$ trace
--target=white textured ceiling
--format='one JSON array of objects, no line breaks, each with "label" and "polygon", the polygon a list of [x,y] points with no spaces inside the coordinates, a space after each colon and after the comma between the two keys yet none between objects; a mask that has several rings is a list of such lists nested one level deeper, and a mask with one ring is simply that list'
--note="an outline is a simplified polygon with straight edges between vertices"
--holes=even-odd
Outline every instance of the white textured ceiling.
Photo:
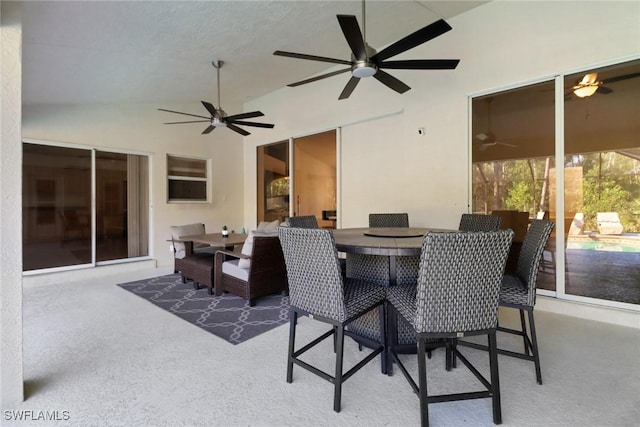
[{"label": "white textured ceiling", "polygon": [[[210,62],[218,58],[226,63],[221,70],[221,100],[223,105],[243,103],[329,68],[332,64],[273,56],[273,50],[283,50],[349,60],[350,52],[336,19],[336,14],[356,15],[362,27],[362,3],[357,1],[42,1],[23,2],[23,104],[141,103],[166,104],[194,103],[204,98],[216,102],[215,71]],[[383,47],[440,18],[450,18],[487,1],[396,1],[367,1],[366,6],[366,40],[374,48]]]}]

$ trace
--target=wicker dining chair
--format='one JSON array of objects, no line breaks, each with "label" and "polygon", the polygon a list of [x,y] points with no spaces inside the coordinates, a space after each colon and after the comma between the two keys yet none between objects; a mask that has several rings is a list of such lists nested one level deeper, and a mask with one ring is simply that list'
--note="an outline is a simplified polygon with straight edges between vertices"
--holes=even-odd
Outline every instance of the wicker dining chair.
[{"label": "wicker dining chair", "polygon": [[[493,420],[496,424],[501,423],[501,409],[496,337],[498,305],[500,286],[513,233],[510,229],[487,232],[438,233],[428,232],[424,237],[417,288],[402,286],[390,287],[387,291],[389,316],[399,315],[412,324],[418,340],[418,369],[419,381],[417,385],[391,345],[389,352],[391,357],[398,366],[415,392],[420,396],[421,426],[428,426],[428,404],[447,401],[486,398],[492,398]],[[428,396],[425,354],[429,340],[435,338],[445,339],[447,350],[446,354],[447,370],[451,365],[451,361],[455,356],[471,371],[487,389],[483,391]],[[460,353],[455,341],[462,336],[487,335],[489,344],[490,382]]]},{"label": "wicker dining chair", "polygon": [[317,229],[319,227],[317,219],[314,215],[307,215],[303,216],[294,216],[288,218],[288,223],[290,227],[299,228]]},{"label": "wicker dining chair", "polygon": [[[504,274],[500,294],[500,307],[519,309],[520,321],[520,329],[516,329],[498,326],[498,331],[522,336],[524,348],[524,352],[516,352],[504,349],[498,349],[498,354],[514,357],[534,362],[537,383],[542,385],[542,380],[537,337],[533,312],[536,300],[536,284],[543,251],[554,227],[553,223],[547,220],[532,220],[523,242],[516,269],[514,274]],[[478,343],[460,342],[461,345],[487,350],[487,347]],[[528,314],[529,327],[527,328],[524,312]]]},{"label": "wicker dining chair", "polygon": [[492,231],[500,229],[501,217],[497,215],[475,214],[462,214],[459,226],[459,231]]},{"label": "wicker dining chair", "polygon": [[[388,256],[361,254],[347,254],[346,272],[347,276],[375,282],[386,288],[389,284],[389,266],[390,260]],[[364,344],[363,340],[358,337],[365,337],[375,342],[380,339],[382,329],[376,313],[367,313],[349,325],[348,329],[355,333],[358,338],[355,338],[359,345],[360,350]],[[397,256],[396,263],[397,284],[415,286],[419,261],[419,256]],[[380,227],[403,228],[409,227],[408,213],[369,213],[369,227]],[[416,340],[413,330],[409,324],[399,318],[396,346],[405,345],[409,353],[415,349]],[[381,372],[391,374],[391,367],[387,358],[381,358]]]},{"label": "wicker dining chair", "polygon": [[369,227],[409,227],[409,222],[408,213],[369,213]]},{"label": "wicker dining chair", "polygon": [[[381,322],[384,326],[384,310],[385,290],[374,283],[342,278],[335,242],[329,229],[308,229],[288,227],[279,227],[278,231],[284,255],[289,283],[290,313],[290,329],[287,368],[287,382],[291,383],[293,379],[293,365],[295,364],[334,384],[334,411],[340,412],[341,404],[342,383],[379,354],[386,355],[384,338],[367,356],[345,373],[343,373],[344,337],[353,335],[344,328],[362,315],[381,306]],[[325,339],[334,335],[335,363],[335,373],[331,375],[303,361],[299,357]],[[315,320],[331,325],[331,329],[296,351],[295,346],[296,329],[299,315],[306,315]]]},{"label": "wicker dining chair", "polygon": [[[390,278],[389,275],[389,264],[390,260],[388,256],[361,254],[354,254],[347,254],[346,269],[346,273],[347,277],[355,278],[378,282],[382,286],[388,286]],[[396,283],[401,284],[414,284],[416,280],[417,276],[419,256],[400,256],[396,258],[396,270],[397,274]],[[374,227],[405,228],[409,227],[408,213],[371,213],[369,216],[369,227]]]}]

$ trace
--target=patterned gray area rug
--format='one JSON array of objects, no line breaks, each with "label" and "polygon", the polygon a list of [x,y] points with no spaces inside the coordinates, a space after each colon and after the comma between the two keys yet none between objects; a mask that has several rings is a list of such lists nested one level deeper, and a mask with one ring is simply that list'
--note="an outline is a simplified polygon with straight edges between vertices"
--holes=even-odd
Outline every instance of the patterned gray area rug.
[{"label": "patterned gray area rug", "polygon": [[194,290],[192,282],[182,283],[179,273],[117,285],[122,288],[135,294],[179,317],[233,344],[238,344],[285,323],[289,321],[289,308],[288,297],[281,294],[276,294],[256,299],[254,307],[249,307],[247,300],[228,293],[218,297],[209,295],[206,289]]}]

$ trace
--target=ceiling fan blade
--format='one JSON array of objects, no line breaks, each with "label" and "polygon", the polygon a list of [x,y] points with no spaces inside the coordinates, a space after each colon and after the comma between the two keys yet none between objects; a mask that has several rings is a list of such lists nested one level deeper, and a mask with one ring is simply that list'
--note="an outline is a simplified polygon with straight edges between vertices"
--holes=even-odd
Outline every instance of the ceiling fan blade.
[{"label": "ceiling fan blade", "polygon": [[401,94],[411,89],[410,87],[396,78],[389,74],[379,69],[374,75],[373,77],[390,88],[397,92]]},{"label": "ceiling fan blade", "polygon": [[596,93],[600,93],[601,94],[606,95],[613,92],[613,90],[605,86],[600,85],[597,90]]},{"label": "ceiling fan blade", "polygon": [[325,62],[335,63],[347,65],[351,65],[351,62],[349,61],[339,59],[310,55],[297,53],[281,51],[275,51],[273,54],[277,56],[281,56],[294,58],[301,59],[318,61]]},{"label": "ceiling fan blade", "polygon": [[251,122],[235,120],[229,121],[227,117],[227,124],[231,123],[232,124],[240,125],[245,126],[249,126],[265,128],[274,128],[274,124],[264,123]]},{"label": "ceiling fan blade", "polygon": [[632,73],[611,78],[602,80],[603,84],[608,84],[628,79],[640,77],[640,72],[635,72],[637,73]]},{"label": "ceiling fan blade", "polygon": [[413,48],[441,35],[452,29],[452,27],[442,19],[441,19],[415,32],[396,42],[379,52],[371,58],[375,62],[379,62]]},{"label": "ceiling fan blade", "polygon": [[212,125],[208,126],[202,133],[203,134],[208,134],[212,132],[212,131],[216,128]]},{"label": "ceiling fan blade", "polygon": [[174,113],[184,115],[206,119],[210,119],[210,117],[203,116],[187,113],[180,112],[171,110],[163,109],[159,109],[157,110],[167,112]]},{"label": "ceiling fan blade", "polygon": [[348,98],[351,94],[359,82],[361,78],[354,77],[352,76],[345,86],[338,99],[340,100]]},{"label": "ceiling fan blade", "polygon": [[491,136],[486,133],[482,132],[477,134],[476,133],[475,138],[478,140],[483,142],[489,140]]},{"label": "ceiling fan blade", "polygon": [[366,49],[362,33],[356,18],[354,15],[336,15],[346,40],[350,47],[354,55],[357,60],[365,60],[367,57]]},{"label": "ceiling fan blade", "polygon": [[309,83],[346,72],[351,70],[351,68],[348,68],[340,70],[321,75],[293,83],[286,85],[289,87],[294,87]]},{"label": "ceiling fan blade", "polygon": [[219,117],[219,113],[211,103],[205,101],[201,101],[201,102],[203,105],[209,112],[212,116],[213,117]]},{"label": "ceiling fan blade", "polygon": [[388,69],[426,70],[449,69],[455,69],[460,61],[457,59],[430,59],[428,60],[410,60],[388,61],[378,64],[379,68]]},{"label": "ceiling fan blade", "polygon": [[227,121],[227,127],[232,130],[244,136],[250,135],[250,133],[238,127],[231,123],[228,123]]},{"label": "ceiling fan blade", "polygon": [[195,123],[210,122],[210,118],[206,120],[189,121],[173,122],[167,122],[162,124],[166,124],[169,125],[172,124],[180,124],[191,123]]},{"label": "ceiling fan blade", "polygon": [[227,121],[234,121],[240,119],[259,117],[264,116],[263,112],[258,111],[254,111],[252,112],[242,113],[229,116],[225,117],[226,122]]}]

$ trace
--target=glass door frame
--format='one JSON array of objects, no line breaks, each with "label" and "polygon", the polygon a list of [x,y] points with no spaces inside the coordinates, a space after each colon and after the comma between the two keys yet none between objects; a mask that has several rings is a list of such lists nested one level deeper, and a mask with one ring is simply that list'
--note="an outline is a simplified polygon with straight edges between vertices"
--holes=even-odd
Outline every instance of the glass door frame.
[{"label": "glass door frame", "polygon": [[[555,85],[555,103],[554,107],[555,121],[555,164],[556,174],[555,181],[556,189],[555,200],[557,216],[564,217],[565,205],[565,197],[564,193],[565,183],[564,169],[565,149],[565,114],[564,103],[565,77],[569,75],[640,59],[640,55],[634,55],[569,70],[565,72],[519,82],[515,84],[496,87],[482,91],[470,93],[468,97],[468,112],[467,116],[468,136],[467,148],[468,152],[468,206],[471,207],[473,202],[472,153],[473,134],[472,127],[472,104],[474,98],[539,83],[554,81]],[[640,305],[571,294],[566,294],[566,259],[565,254],[566,246],[564,221],[556,221],[555,227],[556,251],[555,259],[556,263],[556,291],[537,289],[537,295],[553,297],[557,299],[640,312]]]},{"label": "glass door frame", "polygon": [[[153,246],[152,213],[153,199],[152,176],[152,154],[147,152],[105,147],[105,149],[83,144],[74,144],[27,138],[22,138],[22,142],[32,144],[74,149],[90,151],[91,157],[91,172],[90,176],[91,182],[91,198],[90,202],[91,208],[91,262],[87,263],[25,271],[21,272],[23,276],[31,276],[43,274],[92,268],[103,265],[119,264],[152,259],[153,255],[152,250]],[[147,221],[149,254],[144,256],[102,261],[96,261],[97,229],[96,173],[96,152],[108,152],[122,154],[143,156],[147,157],[148,163],[148,169],[147,173],[149,200],[147,201],[148,205],[148,216]]]}]

